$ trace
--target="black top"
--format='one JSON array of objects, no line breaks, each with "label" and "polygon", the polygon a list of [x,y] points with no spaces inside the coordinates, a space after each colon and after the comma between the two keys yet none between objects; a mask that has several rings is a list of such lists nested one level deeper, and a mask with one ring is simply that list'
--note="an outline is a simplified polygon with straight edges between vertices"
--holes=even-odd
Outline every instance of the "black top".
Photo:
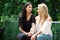
[{"label": "black top", "polygon": [[[30,32],[30,29],[32,27],[32,23],[36,23],[36,21],[34,15],[31,15],[30,20],[26,22],[26,24],[24,25],[22,24],[22,22],[21,22],[21,17],[19,18],[19,27],[21,27],[25,32]],[[22,25],[23,25],[23,26]]]}]

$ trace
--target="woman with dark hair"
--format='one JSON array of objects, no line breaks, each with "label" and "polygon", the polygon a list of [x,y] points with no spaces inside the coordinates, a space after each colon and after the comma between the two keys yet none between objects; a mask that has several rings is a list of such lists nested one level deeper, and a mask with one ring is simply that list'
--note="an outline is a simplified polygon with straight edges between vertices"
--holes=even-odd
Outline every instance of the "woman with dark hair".
[{"label": "woman with dark hair", "polygon": [[19,26],[20,34],[19,32],[17,36],[18,40],[30,40],[30,37],[34,34],[35,26],[35,18],[33,14],[32,13],[32,4],[29,2],[27,2],[24,6],[22,11],[22,15],[19,19]]}]

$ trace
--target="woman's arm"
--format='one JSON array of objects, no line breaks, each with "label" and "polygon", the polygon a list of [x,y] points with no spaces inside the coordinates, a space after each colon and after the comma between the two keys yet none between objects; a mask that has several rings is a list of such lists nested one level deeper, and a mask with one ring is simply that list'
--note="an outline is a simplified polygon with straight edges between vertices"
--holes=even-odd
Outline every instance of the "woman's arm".
[{"label": "woman's arm", "polygon": [[27,33],[20,27],[19,26],[19,30],[23,33],[27,35]]},{"label": "woman's arm", "polygon": [[29,38],[30,37],[34,34],[35,30],[35,23],[32,23],[32,26],[29,33],[28,34]]},{"label": "woman's arm", "polygon": [[27,34],[22,28],[22,20],[20,16],[19,19],[19,31],[20,31],[25,34],[27,35]]},{"label": "woman's arm", "polygon": [[31,27],[30,31],[33,35],[35,31],[35,25],[36,27],[35,23],[32,23],[32,29]]},{"label": "woman's arm", "polygon": [[30,33],[31,31],[33,35],[35,31],[36,21],[34,14],[32,17],[32,28],[31,26]]},{"label": "woman's arm", "polygon": [[32,15],[31,22],[32,22],[31,25],[32,23],[31,28],[29,34],[31,37],[33,35],[35,31],[35,28],[36,24],[35,26],[36,22],[34,15]]}]

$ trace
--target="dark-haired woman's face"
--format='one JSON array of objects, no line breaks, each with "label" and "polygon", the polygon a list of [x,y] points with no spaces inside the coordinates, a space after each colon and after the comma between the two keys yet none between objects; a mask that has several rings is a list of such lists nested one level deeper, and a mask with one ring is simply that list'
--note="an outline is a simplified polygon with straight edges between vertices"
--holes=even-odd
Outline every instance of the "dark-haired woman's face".
[{"label": "dark-haired woman's face", "polygon": [[27,13],[31,13],[32,11],[32,5],[31,4],[26,7],[26,11]]}]

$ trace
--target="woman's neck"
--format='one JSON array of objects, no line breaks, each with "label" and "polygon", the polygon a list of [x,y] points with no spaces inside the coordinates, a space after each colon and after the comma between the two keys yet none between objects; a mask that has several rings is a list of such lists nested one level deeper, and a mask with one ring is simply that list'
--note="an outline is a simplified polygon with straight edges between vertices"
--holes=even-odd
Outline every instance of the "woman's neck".
[{"label": "woman's neck", "polygon": [[27,21],[30,20],[31,14],[32,13],[27,13],[26,15]]},{"label": "woman's neck", "polygon": [[32,13],[26,13],[26,16],[28,16]]}]

